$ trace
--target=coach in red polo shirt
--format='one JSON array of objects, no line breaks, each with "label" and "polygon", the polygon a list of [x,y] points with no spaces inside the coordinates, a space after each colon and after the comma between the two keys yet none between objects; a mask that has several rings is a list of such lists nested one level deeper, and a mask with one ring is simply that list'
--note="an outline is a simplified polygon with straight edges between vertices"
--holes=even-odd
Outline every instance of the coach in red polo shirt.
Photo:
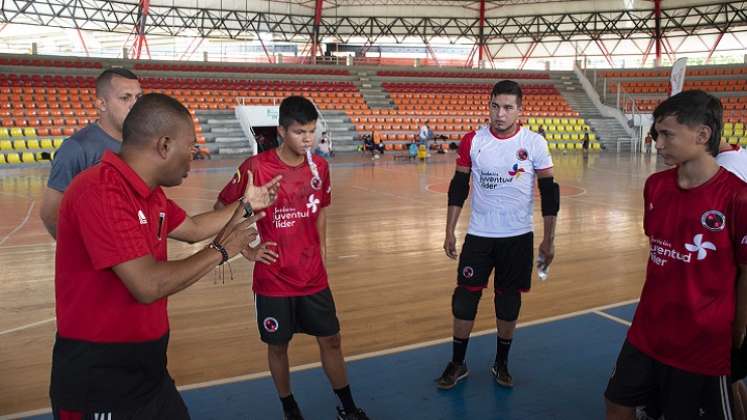
[{"label": "coach in red polo shirt", "polygon": [[[119,155],[107,151],[100,163],[77,176],[64,194],[59,213],[55,279],[57,326],[58,330],[53,355],[50,395],[55,419],[189,419],[187,410],[166,369],[166,353],[169,335],[166,297],[187,287],[246,247],[257,235],[251,224],[262,217],[262,213],[251,216],[252,211],[271,204],[277,192],[278,178],[261,187],[246,189],[242,203],[189,218],[177,204],[167,198],[161,187],[179,185],[189,172],[195,135],[189,111],[176,100],[162,94],[148,94],[138,100],[124,122],[122,150]],[[208,247],[183,260],[167,261],[167,237],[192,243],[216,236]]]}]

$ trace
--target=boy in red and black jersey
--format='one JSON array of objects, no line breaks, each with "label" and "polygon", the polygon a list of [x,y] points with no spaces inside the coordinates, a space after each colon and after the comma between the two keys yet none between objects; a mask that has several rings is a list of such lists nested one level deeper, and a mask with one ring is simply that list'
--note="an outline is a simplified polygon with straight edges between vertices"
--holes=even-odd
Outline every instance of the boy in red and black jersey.
[{"label": "boy in red and black jersey", "polygon": [[251,173],[256,184],[280,176],[283,180],[275,204],[267,209],[268,217],[258,222],[257,227],[264,242],[256,248],[243,253],[251,260],[257,261],[253,273],[253,290],[255,294],[257,322],[261,338],[268,346],[269,367],[281,401],[286,419],[295,420],[304,418],[291,392],[288,353],[288,345],[295,332],[302,332],[316,337],[319,345],[322,365],[342,405],[337,414],[338,420],[368,420],[366,414],[355,405],[348,383],[341,347],[340,329],[325,267],[326,245],[326,209],[332,200],[328,165],[325,159],[307,152],[313,145],[318,114],[313,104],[304,97],[292,96],[284,99],[280,106],[278,132],[284,142],[277,148],[263,152],[244,161],[234,177],[219,194],[216,208],[234,203],[252,180],[243,174]]},{"label": "boy in red and black jersey", "polygon": [[721,132],[722,108],[718,99],[701,91],[685,91],[662,102],[654,112],[654,138],[659,157],[674,168],[657,173],[647,179],[644,191],[644,228],[650,242],[650,252],[645,283],[632,325],[605,393],[608,419],[634,419],[635,406],[654,405],[666,419],[732,419],[729,381],[731,348],[741,346],[747,321],[747,197],[747,185],[737,177],[719,166],[714,157],[718,154]]}]

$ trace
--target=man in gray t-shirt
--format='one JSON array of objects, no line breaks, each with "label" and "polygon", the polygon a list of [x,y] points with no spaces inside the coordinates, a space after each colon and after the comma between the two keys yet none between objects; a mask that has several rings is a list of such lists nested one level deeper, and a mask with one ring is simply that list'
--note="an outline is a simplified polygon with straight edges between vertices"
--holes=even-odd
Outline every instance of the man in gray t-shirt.
[{"label": "man in gray t-shirt", "polygon": [[122,126],[125,118],[136,101],[143,93],[135,74],[124,68],[107,69],[99,75],[96,81],[96,105],[98,113],[98,120],[79,131],[65,141],[55,155],[46,189],[43,195],[40,216],[46,228],[52,237],[56,237],[57,212],[65,190],[76,175],[99,161],[106,150],[119,151],[122,139]]}]

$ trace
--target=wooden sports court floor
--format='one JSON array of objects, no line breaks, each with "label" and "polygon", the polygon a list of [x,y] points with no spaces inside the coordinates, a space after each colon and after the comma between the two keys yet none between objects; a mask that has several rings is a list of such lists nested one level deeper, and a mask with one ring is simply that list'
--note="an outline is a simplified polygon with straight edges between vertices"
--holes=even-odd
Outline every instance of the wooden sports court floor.
[{"label": "wooden sports court floor", "polygon": [[[333,203],[328,216],[328,271],[342,326],[344,354],[352,356],[451,337],[450,295],[455,283],[456,263],[443,255],[447,186],[454,169],[454,154],[436,155],[427,163],[394,161],[389,154],[377,162],[356,154],[336,157],[332,162]],[[532,292],[525,296],[520,321],[524,323],[637,299],[642,285],[647,254],[647,241],[642,231],[642,188],[646,176],[657,169],[656,158],[604,152],[583,157],[579,152],[554,156],[556,178],[561,185],[562,201],[556,236],[556,259],[547,282],[535,281]],[[54,244],[39,220],[38,211],[49,168],[0,169],[0,386],[0,416],[48,407],[48,386],[54,329]],[[266,356],[255,325],[251,289],[251,265],[243,260],[233,263],[234,278],[221,283],[212,273],[190,288],[170,298],[171,340],[169,352],[169,370],[179,385],[200,383],[267,371]],[[196,161],[183,185],[166,192],[192,215],[210,209],[220,188],[229,180],[240,160]],[[319,361],[316,343],[308,337],[296,336],[291,347],[291,364],[297,366]],[[484,293],[475,331],[494,329],[492,293]],[[170,243],[170,259],[182,258],[206,245]],[[462,238],[467,227],[468,211],[466,206],[456,233]],[[432,377],[437,377],[447,358],[433,366]],[[541,232],[538,204],[535,209],[537,232]]]}]

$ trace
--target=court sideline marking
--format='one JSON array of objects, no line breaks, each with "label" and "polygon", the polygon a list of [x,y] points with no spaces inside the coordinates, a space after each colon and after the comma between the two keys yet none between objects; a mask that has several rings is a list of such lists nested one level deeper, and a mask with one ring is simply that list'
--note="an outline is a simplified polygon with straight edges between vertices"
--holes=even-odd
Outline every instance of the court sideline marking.
[{"label": "court sideline marking", "polygon": [[35,200],[32,200],[24,218],[19,225],[18,225],[12,230],[4,237],[0,241],[0,245],[1,245],[16,232],[25,226],[29,219],[32,211],[35,204]]}]

